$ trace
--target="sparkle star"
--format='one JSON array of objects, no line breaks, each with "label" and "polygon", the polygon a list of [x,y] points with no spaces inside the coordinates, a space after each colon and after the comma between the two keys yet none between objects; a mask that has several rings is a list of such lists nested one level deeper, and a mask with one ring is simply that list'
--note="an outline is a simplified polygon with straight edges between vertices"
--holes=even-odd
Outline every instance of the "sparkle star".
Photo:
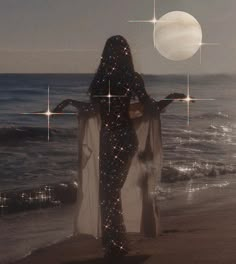
[{"label": "sparkle star", "polygon": [[115,95],[111,94],[111,88],[110,81],[109,79],[108,94],[102,95],[94,95],[93,97],[108,98],[109,114],[110,112],[111,98],[114,98],[127,97],[126,95]]},{"label": "sparkle star", "polygon": [[149,23],[153,24],[153,39],[154,49],[156,45],[155,35],[156,25],[158,23],[167,23],[170,21],[161,21],[157,19],[156,14],[156,0],[154,0],[153,9],[153,18],[149,20],[130,20],[127,22],[132,23]]},{"label": "sparkle star", "polygon": [[[155,36],[156,24],[159,23],[166,23],[171,22],[170,20],[162,21],[158,19],[157,20],[156,11],[156,0],[154,0],[153,9],[153,18],[149,20],[130,20],[127,22],[132,23],[149,23],[153,24],[153,37],[154,49],[156,46],[156,40]],[[218,43],[206,43],[200,42],[202,43],[196,43],[196,46],[199,46],[200,56],[200,65],[202,62],[202,47],[205,46],[216,46],[220,44]]]},{"label": "sparkle star", "polygon": [[195,98],[192,98],[190,95],[190,76],[188,73],[187,78],[187,94],[186,98],[180,99],[182,98],[170,99],[164,99],[162,100],[166,100],[170,101],[168,100],[179,101],[183,101],[187,103],[187,124],[189,127],[190,121],[190,102],[193,101],[212,101],[216,99]]},{"label": "sparkle star", "polygon": [[154,0],[153,13],[153,18],[150,20],[131,20],[127,22],[134,23],[152,23],[153,25],[153,36],[154,48],[155,46],[155,34],[156,24],[158,21],[156,17],[156,0]]},{"label": "sparkle star", "polygon": [[54,115],[76,115],[76,113],[55,113],[50,111],[50,88],[48,85],[48,93],[47,106],[47,110],[46,112],[42,112],[26,113],[21,113],[24,115],[43,115],[47,117],[47,121],[48,135],[48,142],[50,139],[50,117]]}]

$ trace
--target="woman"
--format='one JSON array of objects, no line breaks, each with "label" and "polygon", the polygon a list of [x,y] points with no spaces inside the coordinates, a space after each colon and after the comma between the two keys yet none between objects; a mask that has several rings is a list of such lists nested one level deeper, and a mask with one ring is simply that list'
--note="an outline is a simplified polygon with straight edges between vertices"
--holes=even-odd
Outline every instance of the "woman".
[{"label": "woman", "polygon": [[106,257],[115,256],[121,256],[127,254],[128,250],[122,211],[121,198],[121,190],[125,182],[129,168],[130,162],[137,149],[138,141],[129,114],[130,102],[132,98],[137,97],[144,107],[144,111],[149,114],[154,114],[162,110],[176,98],[185,98],[185,94],[171,94],[164,100],[157,102],[148,96],[145,89],[143,79],[134,69],[130,48],[126,40],[121,36],[113,36],[107,40],[97,72],[94,77],[89,89],[90,97],[90,103],[83,103],[73,100],[68,99],[59,104],[54,111],[59,112],[69,105],[76,107],[81,114],[85,113],[92,114],[99,111],[101,118],[100,145],[99,165],[100,175],[100,184],[99,188],[102,232],[102,240]]}]

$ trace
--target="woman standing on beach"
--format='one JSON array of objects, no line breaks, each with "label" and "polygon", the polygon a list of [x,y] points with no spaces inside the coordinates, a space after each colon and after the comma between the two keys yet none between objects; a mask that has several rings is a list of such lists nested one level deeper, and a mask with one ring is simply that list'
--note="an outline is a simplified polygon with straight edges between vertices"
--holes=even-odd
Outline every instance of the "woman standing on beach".
[{"label": "woman standing on beach", "polygon": [[139,100],[144,106],[144,111],[154,114],[162,110],[176,98],[185,98],[185,94],[172,94],[166,97],[169,99],[158,102],[148,96],[146,92],[143,80],[139,74],[135,72],[132,59],[130,48],[126,40],[121,36],[113,36],[107,40],[101,59],[100,64],[89,89],[90,97],[90,103],[83,103],[69,99],[64,101],[55,108],[54,112],[59,112],[68,105],[75,106],[80,113],[93,113],[99,111],[101,118],[99,161],[100,182],[99,191],[101,218],[102,240],[106,257],[116,257],[124,255],[128,253],[128,249],[126,235],[126,230],[122,213],[121,194],[121,190],[126,180],[127,175],[132,158],[137,150],[138,142],[129,114],[130,100],[137,96]]}]

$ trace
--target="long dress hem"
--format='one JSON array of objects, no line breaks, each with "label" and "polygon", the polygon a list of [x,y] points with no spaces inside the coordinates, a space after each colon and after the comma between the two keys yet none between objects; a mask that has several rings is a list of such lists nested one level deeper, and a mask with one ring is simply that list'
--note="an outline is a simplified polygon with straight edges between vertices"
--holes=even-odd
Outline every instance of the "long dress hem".
[{"label": "long dress hem", "polygon": [[[131,161],[127,177],[121,192],[122,207],[125,227],[127,232],[143,233],[144,235],[154,237],[158,235],[160,218],[156,188],[160,185],[162,166],[162,149],[161,130],[160,113],[158,112],[152,115],[144,114],[139,111],[133,111],[132,118],[133,126],[136,132],[138,143],[138,148]],[[97,238],[101,238],[101,214],[99,196],[99,142],[101,126],[101,119],[99,113],[89,116],[78,115],[78,119],[78,179],[78,194],[75,213],[74,226],[74,234],[87,234]]]}]

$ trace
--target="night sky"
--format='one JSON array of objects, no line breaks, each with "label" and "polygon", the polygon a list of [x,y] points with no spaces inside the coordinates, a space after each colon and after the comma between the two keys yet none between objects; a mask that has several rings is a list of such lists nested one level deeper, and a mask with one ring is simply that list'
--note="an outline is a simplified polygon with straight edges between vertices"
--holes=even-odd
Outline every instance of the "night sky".
[{"label": "night sky", "polygon": [[202,74],[213,73],[236,73],[236,66],[236,14],[236,0],[156,0],[156,10],[157,18],[171,11],[184,11],[193,15],[203,27],[203,42],[218,42],[219,46],[203,47],[203,60],[201,66],[199,62],[199,53],[189,60],[182,62],[174,62],[164,59],[153,47],[152,36],[153,24],[147,24],[127,23],[133,19],[153,19],[153,0],[0,0],[0,73],[75,73],[94,72],[97,67],[105,41],[111,35],[122,34],[128,41],[134,54],[134,61],[136,70],[143,73],[157,74],[180,73]]}]

